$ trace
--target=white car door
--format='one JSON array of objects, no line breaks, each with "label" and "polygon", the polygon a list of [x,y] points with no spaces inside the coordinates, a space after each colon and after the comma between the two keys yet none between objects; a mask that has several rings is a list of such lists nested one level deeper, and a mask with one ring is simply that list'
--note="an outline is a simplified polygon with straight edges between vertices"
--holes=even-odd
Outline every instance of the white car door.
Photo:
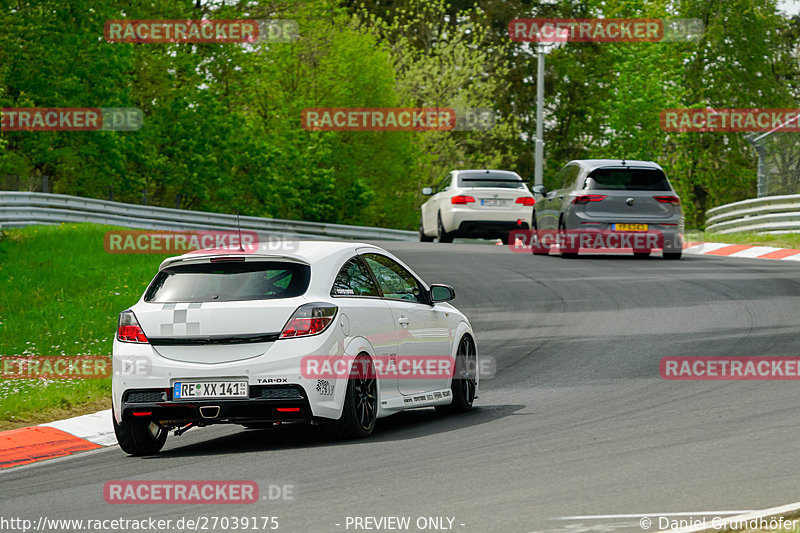
[{"label": "white car door", "polygon": [[[342,299],[339,321],[347,331],[343,331],[348,339],[360,336],[366,338],[375,351],[375,355],[380,361],[375,361],[377,371],[380,362],[385,362],[396,356],[397,350],[395,319],[386,301],[381,298],[372,276],[359,256],[355,256],[346,262],[339,271],[331,290],[331,296],[337,300]],[[398,390],[396,376],[392,374],[385,374],[379,371],[379,397],[382,402],[398,396]]]},{"label": "white car door", "polygon": [[375,276],[384,299],[388,304],[394,317],[397,334],[398,355],[397,360],[398,390],[404,395],[412,395],[447,388],[450,376],[448,372],[452,368],[443,369],[440,362],[450,360],[450,332],[446,312],[425,302],[424,287],[412,274],[394,259],[375,253],[366,253],[361,255]]}]

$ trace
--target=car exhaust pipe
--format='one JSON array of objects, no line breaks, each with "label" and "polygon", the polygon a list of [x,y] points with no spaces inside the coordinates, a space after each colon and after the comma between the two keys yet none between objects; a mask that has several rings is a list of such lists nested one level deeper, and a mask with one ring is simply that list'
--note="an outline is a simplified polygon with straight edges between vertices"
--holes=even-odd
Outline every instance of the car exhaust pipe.
[{"label": "car exhaust pipe", "polygon": [[220,411],[220,406],[200,406],[199,410],[202,417],[208,419],[214,419],[219,415]]}]

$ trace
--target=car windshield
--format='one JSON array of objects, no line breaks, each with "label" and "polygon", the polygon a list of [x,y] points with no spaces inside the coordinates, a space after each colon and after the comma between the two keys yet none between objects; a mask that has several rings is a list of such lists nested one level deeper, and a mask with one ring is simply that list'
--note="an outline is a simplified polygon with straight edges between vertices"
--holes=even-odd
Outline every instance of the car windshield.
[{"label": "car windshield", "polygon": [[185,265],[177,265],[159,272],[146,292],[145,301],[156,303],[189,302],[212,302],[279,299],[295,297],[303,294],[307,290],[310,277],[310,266],[288,262],[259,262],[222,262]]},{"label": "car windshield", "polygon": [[599,168],[589,173],[586,189],[620,190],[670,191],[671,188],[663,171],[659,169],[647,168]]},{"label": "car windshield", "polygon": [[517,176],[505,174],[497,174],[482,172],[477,173],[470,173],[460,174],[458,179],[459,187],[474,188],[497,188],[524,189],[526,184]]}]

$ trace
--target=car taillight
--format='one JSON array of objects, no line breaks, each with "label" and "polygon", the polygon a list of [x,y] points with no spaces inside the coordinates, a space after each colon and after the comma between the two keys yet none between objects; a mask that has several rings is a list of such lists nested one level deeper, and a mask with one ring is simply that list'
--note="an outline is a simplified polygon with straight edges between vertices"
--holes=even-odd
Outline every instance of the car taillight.
[{"label": "car taillight", "polygon": [[666,195],[664,196],[654,196],[654,199],[660,203],[667,203],[676,206],[680,205],[680,199],[676,196]]},{"label": "car taillight", "polygon": [[294,313],[282,330],[279,337],[281,339],[315,335],[321,333],[329,326],[337,312],[337,307],[329,304],[319,303],[310,303],[299,307]]},{"label": "car taillight", "polygon": [[518,197],[515,202],[524,206],[534,206],[535,204],[535,199],[532,197]]},{"label": "car taillight", "polygon": [[464,205],[468,203],[472,203],[475,202],[474,197],[465,195],[458,195],[451,197],[451,204],[458,205]]},{"label": "car taillight", "polygon": [[604,195],[580,195],[575,197],[572,201],[573,204],[586,204],[590,202],[596,202],[604,200],[608,196]]},{"label": "car taillight", "polygon": [[145,334],[139,324],[133,312],[129,310],[127,310],[119,314],[117,337],[120,342],[147,343],[149,342]]}]

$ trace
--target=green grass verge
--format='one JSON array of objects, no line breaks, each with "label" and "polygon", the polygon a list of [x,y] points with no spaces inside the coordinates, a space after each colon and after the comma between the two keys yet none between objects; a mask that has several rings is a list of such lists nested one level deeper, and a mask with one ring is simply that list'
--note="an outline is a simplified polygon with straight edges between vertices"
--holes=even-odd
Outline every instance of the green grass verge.
[{"label": "green grass verge", "polygon": [[686,241],[703,242],[716,242],[732,244],[738,244],[758,246],[769,246],[781,248],[787,248],[800,249],[800,233],[784,234],[767,234],[765,235],[745,232],[741,233],[720,234],[697,232],[686,232]]},{"label": "green grass verge", "polygon": [[[106,231],[119,228],[89,224],[63,224],[58,226],[33,226],[21,229],[4,230],[0,245],[0,356],[41,355],[110,355],[118,313],[136,302],[166,255],[110,254],[104,250],[103,238]],[[110,405],[110,379],[58,380],[41,380],[0,379],[0,430],[94,410],[101,404]]]}]

